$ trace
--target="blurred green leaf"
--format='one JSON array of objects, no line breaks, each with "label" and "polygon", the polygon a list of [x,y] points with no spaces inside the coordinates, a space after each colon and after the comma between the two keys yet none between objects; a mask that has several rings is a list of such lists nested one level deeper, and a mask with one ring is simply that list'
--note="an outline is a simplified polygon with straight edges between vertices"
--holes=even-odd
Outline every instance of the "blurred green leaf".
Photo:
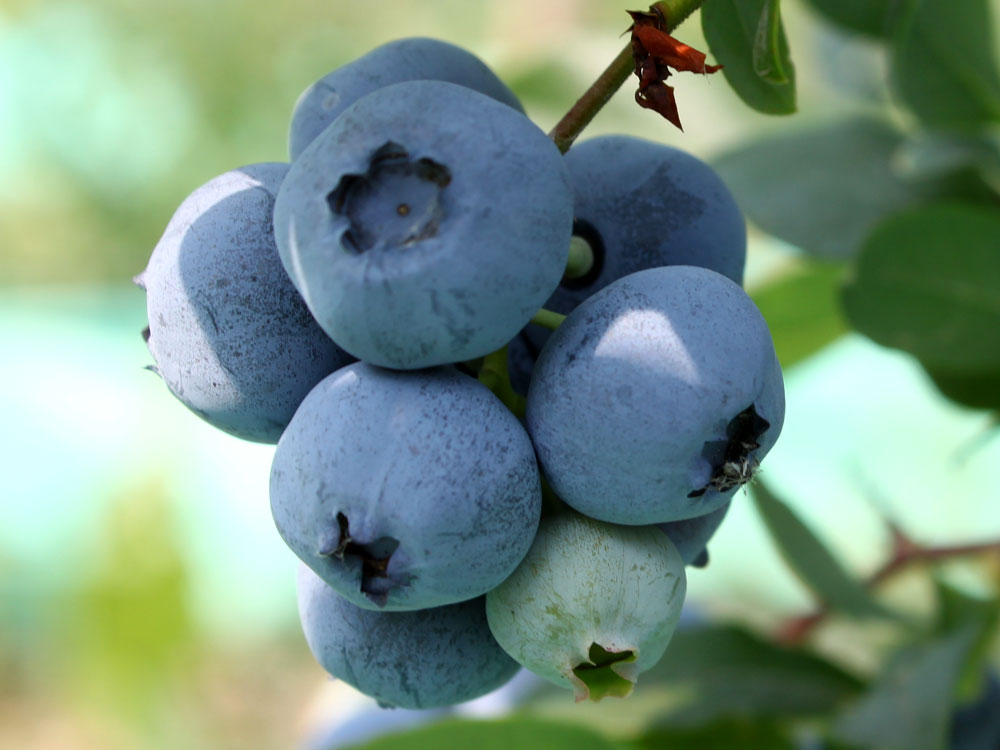
[{"label": "blurred green leaf", "polygon": [[848,331],[839,303],[839,293],[843,268],[839,265],[816,264],[807,266],[750,294],[766,320],[772,336],[781,366],[785,368],[809,356]]},{"label": "blurred green leaf", "polygon": [[921,188],[902,179],[892,164],[893,153],[903,139],[884,122],[866,118],[853,118],[804,130],[795,130],[749,142],[717,158],[713,163],[748,218],[763,230],[814,255],[831,259],[842,259],[852,256],[875,224],[888,214],[899,210],[924,195]]},{"label": "blurred green leaf", "polygon": [[705,750],[715,748],[753,748],[753,750],[794,750],[797,746],[787,729],[773,722],[748,720],[728,720],[693,729],[675,728],[653,730],[635,741],[634,745],[637,750]]},{"label": "blurred green leaf", "polygon": [[575,80],[576,76],[573,70],[559,60],[544,60],[506,79],[505,83],[528,108],[543,107],[560,111],[568,110],[575,102],[579,94]]},{"label": "blurred green leaf", "polygon": [[893,615],[875,600],[862,583],[850,575],[823,543],[801,520],[789,506],[769,491],[764,483],[758,481],[753,487],[751,493],[756,507],[781,555],[792,570],[802,581],[825,605],[856,617],[884,617]]},{"label": "blurred green leaf", "polygon": [[701,10],[702,28],[711,53],[724,67],[722,71],[735,91],[748,106],[766,114],[788,114],[796,111],[796,95],[794,71],[777,4],[774,0],[707,0]]},{"label": "blurred green leaf", "polygon": [[937,619],[934,628],[934,634],[946,635],[970,624],[980,627],[980,635],[970,652],[958,681],[958,695],[973,697],[980,692],[985,662],[1000,613],[1000,600],[973,595],[949,583],[940,576],[936,576],[934,581],[938,604]]},{"label": "blurred green leaf", "polygon": [[929,368],[925,365],[928,375],[943,394],[950,399],[960,404],[973,408],[1000,411],[1000,369],[994,371],[969,375],[948,372],[939,368]]},{"label": "blurred green leaf", "polygon": [[118,715],[124,720],[145,720],[192,657],[198,639],[190,601],[191,579],[183,560],[175,530],[172,506],[159,479],[152,478],[147,482],[123,488],[110,507],[94,570],[81,588],[65,604],[61,644],[68,652],[62,655],[69,663],[71,676],[64,687],[89,701],[109,701]]},{"label": "blurred green leaf", "polygon": [[757,718],[767,717],[808,716],[825,714],[861,692],[864,683],[831,662],[802,649],[781,647],[760,637],[741,627],[729,624],[678,629],[661,662],[641,676],[643,682],[677,687],[685,698],[663,718],[663,724],[671,727],[704,725],[722,718],[753,716]]},{"label": "blurred green leaf", "polygon": [[937,576],[934,581],[938,604],[937,619],[933,631],[938,634],[946,634],[960,628],[970,621],[979,622],[987,624],[998,616],[998,600],[972,595]]},{"label": "blurred green leaf", "polygon": [[761,78],[772,84],[789,84],[790,78],[782,58],[780,0],[766,0],[758,23],[753,48],[753,62],[754,72]]},{"label": "blurred green leaf", "polygon": [[969,624],[946,636],[934,640],[925,645],[904,648],[896,652],[871,690],[854,705],[841,714],[835,725],[836,734],[846,741],[881,750],[945,750],[951,713],[959,677],[982,632],[982,625]]},{"label": "blurred green leaf", "polygon": [[438,750],[454,748],[469,748],[473,750],[614,750],[622,746],[594,732],[572,724],[535,719],[513,718],[500,721],[449,720],[412,730],[381,737],[365,744],[349,746],[351,750]]},{"label": "blurred green leaf", "polygon": [[875,37],[882,37],[891,31],[893,18],[903,0],[807,0],[807,3],[829,20],[848,30]]},{"label": "blurred green leaf", "polygon": [[846,282],[842,299],[847,318],[856,329],[881,344],[913,353],[932,370],[964,376],[993,373],[1000,368],[1000,211],[950,202],[926,205],[886,220],[868,237]]},{"label": "blurred green leaf", "polygon": [[988,0],[909,0],[907,9],[902,15],[892,44],[892,82],[899,97],[924,123],[933,127],[971,129],[1000,120],[1000,75],[997,70],[992,38],[993,26]]},{"label": "blurred green leaf", "polygon": [[962,133],[951,131],[926,131],[911,135],[895,154],[894,162],[910,177],[922,179],[946,176],[962,170],[976,170],[995,190],[1000,191],[1000,132]]}]

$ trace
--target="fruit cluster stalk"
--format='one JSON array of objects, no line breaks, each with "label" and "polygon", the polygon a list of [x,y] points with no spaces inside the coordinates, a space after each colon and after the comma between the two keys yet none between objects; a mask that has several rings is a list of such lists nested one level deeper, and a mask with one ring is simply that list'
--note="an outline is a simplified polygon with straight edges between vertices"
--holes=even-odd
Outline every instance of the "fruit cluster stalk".
[{"label": "fruit cluster stalk", "polygon": [[[596,80],[548,134],[562,153],[568,151],[574,141],[595,116],[625,82],[633,72],[633,63],[631,42],[629,42]],[[662,0],[650,6],[659,10],[667,21],[668,28],[671,32],[683,21],[703,4],[704,0]]]},{"label": "fruit cluster stalk", "polygon": [[[934,546],[921,546],[904,537],[904,543],[900,544],[898,540],[893,555],[880,566],[864,583],[869,588],[874,588],[913,565],[945,561],[960,557],[966,557],[987,554],[1000,554],[1000,540],[976,543]],[[800,644],[832,613],[829,607],[821,606],[811,613],[790,618],[779,626],[775,639],[788,646]]]}]

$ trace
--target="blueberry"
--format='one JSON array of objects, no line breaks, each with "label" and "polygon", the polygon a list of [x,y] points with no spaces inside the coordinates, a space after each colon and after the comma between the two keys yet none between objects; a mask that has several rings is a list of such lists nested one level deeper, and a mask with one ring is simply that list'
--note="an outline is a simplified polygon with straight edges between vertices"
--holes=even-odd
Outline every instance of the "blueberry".
[{"label": "blueberry", "polygon": [[994,750],[1000,746],[1000,680],[994,670],[988,670],[982,691],[978,697],[970,701],[961,703],[952,714],[949,730],[949,749],[954,750]]},{"label": "blueberry", "polygon": [[577,700],[598,700],[607,695],[623,697],[631,693],[637,674],[655,665],[663,654],[677,625],[686,589],[684,565],[677,550],[666,535],[656,527],[625,527],[600,522],[567,510],[544,519],[529,553],[514,574],[486,595],[486,610],[490,628],[500,645],[523,666],[555,684],[574,690]]},{"label": "blueberry", "polygon": [[300,95],[293,112],[289,135],[290,159],[295,160],[315,138],[348,106],[366,94],[393,83],[415,80],[441,80],[471,88],[520,112],[524,110],[511,90],[475,55],[453,44],[429,38],[414,37],[396,40],[382,45],[362,56],[336,69],[311,85]]},{"label": "blueberry", "polygon": [[384,87],[354,103],[294,161],[275,204],[275,233],[283,263],[321,326],[343,349],[372,364],[401,369],[413,369],[473,359],[500,348],[528,322],[559,282],[566,262],[572,227],[572,196],[563,159],[551,141],[523,115],[471,89],[440,81],[413,81]]},{"label": "blueberry", "polygon": [[[565,156],[574,191],[574,236],[586,242],[595,258],[591,270],[577,278],[564,278],[544,306],[565,315],[587,298],[619,278],[639,270],[668,265],[692,265],[711,269],[742,285],[746,255],[746,222],[729,190],[712,167],[691,154],[669,146],[624,135],[606,135],[579,142]],[[538,326],[527,326],[522,335],[536,352],[544,345],[551,332]]]},{"label": "blueberry", "polygon": [[575,280],[565,279],[546,306],[566,314],[586,298],[621,277],[640,270],[667,265],[690,265],[711,269],[742,285],[746,254],[746,229],[743,215],[723,181],[709,165],[687,152],[659,143],[622,135],[608,135],[577,143],[565,156],[574,191],[576,227],[574,232],[598,248],[598,266],[589,274]]},{"label": "blueberry", "polygon": [[736,283],[714,271],[690,266],[671,266],[641,271],[617,280],[576,308],[546,343],[533,372],[527,400],[526,422],[546,477],[558,495],[581,513],[616,524],[655,524],[700,516],[722,507],[747,480],[780,434],[784,413],[784,394],[781,372],[766,323],[752,301]]},{"label": "blueberry", "polygon": [[341,679],[385,706],[414,709],[439,707],[474,699],[503,685],[519,670],[519,665],[501,649],[492,636],[487,623],[483,597],[451,605],[409,612],[377,612],[357,607],[328,586],[308,566],[300,565],[298,577],[298,598],[300,618],[307,644],[316,659],[332,676]]},{"label": "blueberry", "polygon": [[260,163],[227,172],[195,190],[177,209],[151,256],[147,269],[135,279],[146,290],[149,327],[144,333],[158,373],[176,397],[211,424],[240,438],[275,443],[303,398],[318,381],[341,366],[355,361],[331,341],[315,322],[283,268],[274,242],[271,217],[276,193],[289,167],[283,163]]},{"label": "blueberry", "polygon": [[658,524],[659,528],[666,533],[677,548],[685,564],[703,568],[708,563],[707,543],[720,526],[732,502],[728,502],[719,508],[707,514],[667,523]]},{"label": "blueberry", "polygon": [[438,606],[480,596],[506,578],[523,558],[535,533],[541,512],[540,480],[532,446],[523,426],[484,385],[450,367],[403,373],[357,363],[340,369],[310,392],[280,440],[273,461],[270,488],[272,510],[279,533],[295,553],[335,589],[361,608],[403,610]]}]

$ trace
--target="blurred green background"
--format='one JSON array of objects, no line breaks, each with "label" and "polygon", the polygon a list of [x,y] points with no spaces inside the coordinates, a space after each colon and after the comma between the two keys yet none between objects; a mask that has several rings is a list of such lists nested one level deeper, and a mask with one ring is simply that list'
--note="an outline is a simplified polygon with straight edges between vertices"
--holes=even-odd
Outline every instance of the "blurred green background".
[{"label": "blurred green background", "polygon": [[[288,116],[298,95],[313,80],[385,41],[414,34],[444,38],[476,52],[512,86],[539,127],[549,129],[620,49],[628,19],[617,2],[587,0],[354,4],[291,0],[282,4],[179,0],[161,4],[112,0],[81,2],[4,0],[0,5],[0,462],[5,470],[0,537],[0,747],[52,749],[296,747],[367,702],[328,679],[310,656],[299,632],[294,593],[295,560],[273,529],[266,495],[271,449],[218,434],[183,408],[144,366],[151,361],[138,332],[146,325],[143,293],[128,282],[146,261],[174,209],[198,184],[244,163],[285,160]],[[888,513],[922,542],[985,539],[1000,530],[999,441],[991,439],[986,415],[947,403],[910,356],[881,348],[833,322],[832,343],[787,368],[788,416],[781,440],[764,465],[763,476],[855,571],[869,571],[887,555],[889,539],[881,516]],[[783,6],[799,84],[798,115],[771,119],[744,106],[721,77],[678,77],[677,96],[687,131],[682,134],[634,104],[628,83],[583,136],[618,131],[676,145],[708,160],[762,133],[787,131],[885,107],[885,58],[876,44],[835,32],[798,1]],[[810,608],[810,597],[784,565],[742,493],[711,547],[711,566],[689,573],[689,600],[701,613],[765,628]],[[752,228],[747,287],[757,290],[799,267],[798,251]],[[864,670],[875,657],[858,646],[850,625],[822,632],[822,647]],[[638,699],[634,708],[575,706],[537,709],[626,727],[628,720],[609,712],[657,710]],[[997,572],[982,560],[953,564],[948,574],[974,588]],[[919,583],[902,580],[894,596],[909,603],[920,596]],[[699,25],[688,21],[677,36],[704,47]]]}]

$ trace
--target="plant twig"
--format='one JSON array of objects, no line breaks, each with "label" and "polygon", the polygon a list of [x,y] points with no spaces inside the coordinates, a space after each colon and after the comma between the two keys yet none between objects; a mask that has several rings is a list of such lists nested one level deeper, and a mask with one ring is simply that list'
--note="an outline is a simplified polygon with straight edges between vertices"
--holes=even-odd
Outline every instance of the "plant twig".
[{"label": "plant twig", "polygon": [[[564,154],[583,130],[630,76],[633,72],[632,43],[628,43],[611,63],[551,131],[549,136]],[[671,31],[703,4],[704,0],[662,0],[651,6],[660,10],[666,20]]]},{"label": "plant twig", "polygon": [[[892,527],[893,547],[893,555],[865,580],[865,587],[874,588],[912,565],[989,553],[1000,553],[1000,540],[956,545],[924,546],[915,542],[897,528]],[[779,626],[776,636],[777,641],[786,645],[793,645],[803,642],[832,612],[827,606],[820,606],[814,612],[800,616],[792,617]]]}]

